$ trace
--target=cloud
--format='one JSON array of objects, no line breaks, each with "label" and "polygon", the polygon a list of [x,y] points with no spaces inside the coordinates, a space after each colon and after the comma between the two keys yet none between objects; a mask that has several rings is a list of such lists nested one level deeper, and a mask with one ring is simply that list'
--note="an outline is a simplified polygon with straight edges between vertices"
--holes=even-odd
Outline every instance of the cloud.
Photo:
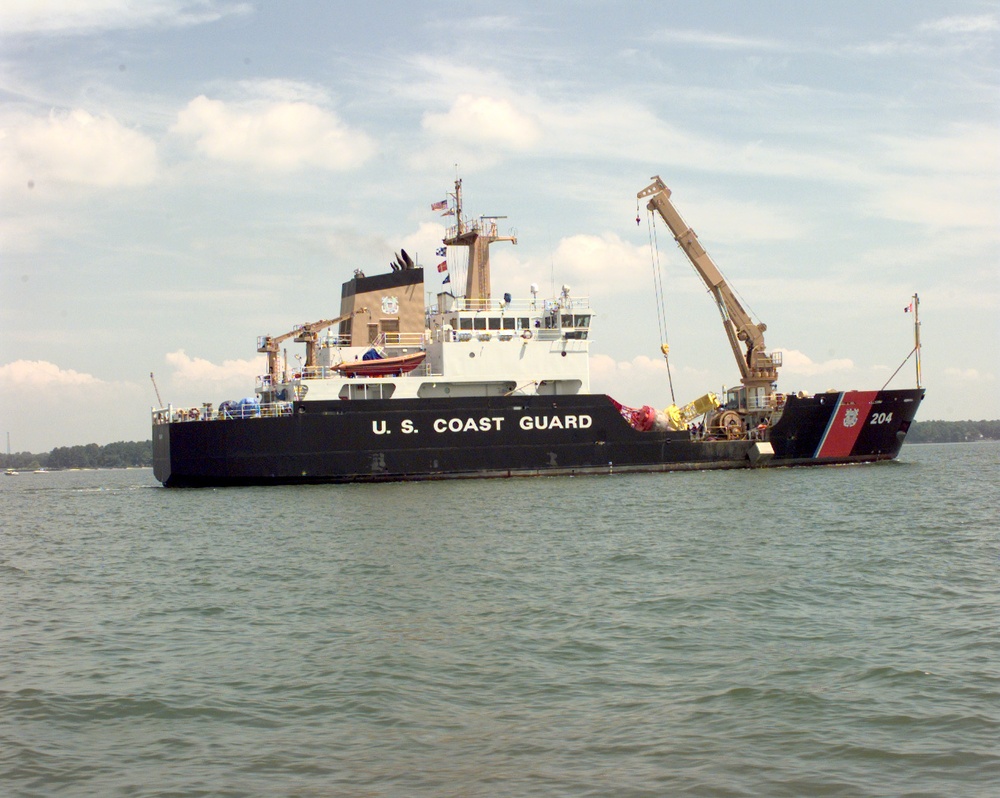
[{"label": "cloud", "polygon": [[923,23],[917,29],[921,31],[950,34],[955,33],[961,34],[968,33],[990,33],[1000,30],[1000,20],[991,15],[980,15],[976,16],[958,16],[948,17]]},{"label": "cloud", "polygon": [[[501,77],[477,72],[460,65],[415,59],[411,66],[422,75],[415,85],[404,84],[400,90],[410,101],[431,106],[448,104],[447,110],[425,113],[422,124],[430,140],[409,159],[413,168],[422,169],[459,162],[467,169],[491,168],[508,156],[530,154],[562,159],[575,157],[592,161],[626,158],[637,163],[660,163],[662,168],[695,166],[708,172],[780,176],[820,178],[839,183],[866,183],[871,180],[868,168],[833,154],[816,154],[753,142],[735,144],[723,138],[671,125],[644,104],[608,94],[566,101],[517,90]],[[490,83],[496,90],[488,95],[454,94],[455,74],[463,75],[464,85]]]},{"label": "cloud", "polygon": [[0,366],[0,408],[12,434],[12,445],[21,450],[40,452],[59,446],[127,439],[144,440],[149,437],[148,401],[152,392],[149,386],[125,381],[105,381],[91,374],[61,367],[51,362],[20,360]]},{"label": "cloud", "polygon": [[0,30],[8,34],[37,32],[63,34],[83,33],[96,30],[132,29],[156,25],[170,27],[195,25],[214,21],[228,15],[248,13],[251,9],[249,3],[229,2],[218,2],[212,0],[105,0],[6,0],[0,6]]},{"label": "cloud", "polygon": [[[623,240],[614,232],[601,235],[581,234],[561,239],[552,253],[542,262],[536,259],[519,259],[516,248],[491,249],[490,258],[495,288],[497,275],[501,275],[505,285],[518,285],[526,287],[551,274],[557,282],[550,289],[557,294],[562,284],[569,284],[572,297],[621,295],[651,284],[651,265],[648,247],[643,245],[635,246]],[[458,284],[461,289],[466,261],[464,254],[453,248],[449,252],[449,261],[453,268],[453,282],[459,276]]]},{"label": "cloud", "polygon": [[694,30],[664,29],[655,32],[647,38],[651,41],[661,43],[670,43],[689,44],[719,50],[741,50],[768,51],[777,50],[786,51],[790,49],[788,44],[777,40],[721,34],[714,32]]},{"label": "cloud", "polygon": [[833,359],[822,362],[815,362],[802,352],[795,350],[782,350],[782,356],[783,364],[781,370],[783,374],[805,376],[814,376],[847,371],[854,368],[854,362],[848,358]]},{"label": "cloud", "polygon": [[871,210],[887,218],[940,228],[982,228],[994,232],[1000,229],[1000,206],[997,202],[1000,170],[1000,143],[992,126],[969,124],[954,126],[939,136],[883,137],[877,141],[883,149],[880,174],[872,184],[869,202]]},{"label": "cloud", "polygon": [[425,130],[435,137],[503,147],[513,150],[524,150],[533,146],[540,139],[540,131],[537,123],[529,114],[517,108],[509,100],[488,96],[477,96],[463,94],[456,99],[449,110],[443,113],[426,113],[422,123]]},{"label": "cloud", "polygon": [[174,368],[171,378],[174,382],[211,384],[230,382],[234,380],[242,380],[245,385],[248,380],[252,384],[255,377],[263,371],[262,359],[244,360],[226,360],[221,364],[216,364],[206,359],[188,356],[184,350],[180,349],[165,356],[166,361]]},{"label": "cloud", "polygon": [[0,366],[0,383],[23,390],[30,390],[54,388],[105,385],[109,384],[89,374],[61,368],[56,364],[46,361],[37,361],[19,360]]},{"label": "cloud", "polygon": [[[629,360],[618,360],[606,354],[591,354],[590,359],[591,391],[595,393],[605,393],[621,403],[631,407],[640,407],[646,404],[661,408],[671,404],[670,382],[665,361],[662,357],[636,356]],[[703,387],[713,383],[707,370],[688,367],[678,367],[671,365],[672,379],[677,392],[677,401],[679,405],[692,400],[707,390]],[[688,394],[681,395],[682,391],[688,391]]]},{"label": "cloud", "polygon": [[425,269],[425,279],[429,276],[431,267],[436,265],[442,259],[433,255],[440,246],[447,230],[444,226],[436,222],[421,222],[417,231],[403,238],[400,243],[402,248],[406,249],[411,256],[419,258],[420,263]]},{"label": "cloud", "polygon": [[0,164],[0,181],[3,185],[44,189],[50,183],[105,188],[147,185],[156,177],[158,166],[155,142],[139,132],[123,125],[111,116],[94,116],[81,108],[67,113],[52,112],[45,118],[16,116],[6,119],[0,140]]},{"label": "cloud", "polygon": [[233,104],[211,99],[203,95],[191,101],[179,114],[173,132],[193,141],[199,153],[220,161],[248,165],[268,171],[286,172],[311,167],[335,171],[357,168],[373,155],[376,146],[365,133],[350,129],[333,114],[312,103],[286,101]]},{"label": "cloud", "polygon": [[556,272],[566,280],[593,293],[605,295],[616,292],[633,290],[649,282],[650,262],[648,247],[633,245],[623,240],[616,233],[606,233],[602,235],[580,234],[561,239],[552,257]]}]

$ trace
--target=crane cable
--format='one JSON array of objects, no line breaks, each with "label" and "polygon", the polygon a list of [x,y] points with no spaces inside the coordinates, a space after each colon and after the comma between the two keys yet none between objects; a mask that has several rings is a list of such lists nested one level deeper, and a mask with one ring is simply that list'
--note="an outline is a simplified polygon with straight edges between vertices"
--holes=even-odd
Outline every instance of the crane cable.
[{"label": "crane cable", "polygon": [[[659,333],[662,342],[661,351],[664,357],[667,372],[672,404],[676,404],[671,370],[669,362],[669,347],[666,330],[665,305],[665,292],[663,286],[663,279],[655,227],[655,220],[651,210],[647,215],[647,223],[650,241],[651,263],[653,273],[654,293],[656,298]],[[639,208],[637,203],[637,223],[639,219]]]}]

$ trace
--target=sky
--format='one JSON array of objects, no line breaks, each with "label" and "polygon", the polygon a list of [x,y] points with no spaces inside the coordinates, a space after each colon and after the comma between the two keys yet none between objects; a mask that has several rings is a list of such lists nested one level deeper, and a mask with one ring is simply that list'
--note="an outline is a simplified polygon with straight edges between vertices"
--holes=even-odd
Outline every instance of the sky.
[{"label": "sky", "polygon": [[[659,2],[324,2],[320,0],[6,0],[0,6],[0,432],[9,432],[12,451],[149,438],[150,409],[161,401],[183,407],[250,395],[263,363],[256,337],[339,314],[340,285],[358,268],[380,274],[401,247],[419,258],[431,293],[441,288],[434,254],[449,220],[429,210],[460,178],[469,215],[502,215],[501,232],[518,238],[492,248],[493,295],[529,296],[529,285],[589,298],[596,314],[591,345],[591,388],[633,406],[670,404],[671,394],[660,346],[665,336],[678,404],[739,381],[715,304],[659,219],[653,225],[635,197],[658,174],[673,192],[673,202],[756,318],[767,325],[766,346],[784,353],[778,388],[789,392],[914,386],[913,316],[903,311],[918,292],[926,395],[918,419],[1000,419],[1000,4],[995,0]],[[664,330],[659,325],[655,274],[662,275]]]}]

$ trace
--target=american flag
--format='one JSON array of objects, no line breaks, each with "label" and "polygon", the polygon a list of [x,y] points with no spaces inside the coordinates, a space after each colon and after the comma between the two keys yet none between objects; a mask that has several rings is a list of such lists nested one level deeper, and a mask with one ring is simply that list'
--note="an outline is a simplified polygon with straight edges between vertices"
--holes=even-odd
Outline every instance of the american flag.
[{"label": "american flag", "polygon": [[444,210],[447,206],[447,200],[442,201],[431,203],[431,210],[434,211]]}]

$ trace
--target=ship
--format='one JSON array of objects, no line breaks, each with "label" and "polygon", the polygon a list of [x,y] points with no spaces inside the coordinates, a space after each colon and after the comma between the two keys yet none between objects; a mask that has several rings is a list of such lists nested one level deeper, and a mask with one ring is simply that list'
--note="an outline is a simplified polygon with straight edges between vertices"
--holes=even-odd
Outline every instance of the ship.
[{"label": "ship", "polygon": [[[754,322],[696,235],[679,214],[663,181],[657,176],[636,197],[646,200],[651,219],[662,219],[716,302],[741,377],[720,395],[710,392],[683,405],[629,407],[590,387],[589,357],[596,315],[590,301],[564,285],[555,297],[540,298],[537,283],[521,298],[492,296],[490,246],[518,242],[515,235],[500,235],[497,217],[465,217],[460,179],[446,200],[431,206],[455,217],[442,242],[438,271],[449,271],[439,292],[425,294],[424,268],[403,249],[385,272],[368,276],[359,268],[342,286],[339,313],[334,317],[296,325],[283,335],[259,337],[257,351],[267,357],[252,396],[214,406],[151,408],[155,478],[169,488],[609,474],[868,463],[896,459],[924,395],[919,370],[919,322],[915,322],[916,388],[783,393],[778,390],[781,351],[769,351],[764,340],[765,324]],[[448,255],[466,255],[465,294],[451,290]],[[305,346],[305,361],[298,355],[291,366],[281,347],[290,339]]]}]

